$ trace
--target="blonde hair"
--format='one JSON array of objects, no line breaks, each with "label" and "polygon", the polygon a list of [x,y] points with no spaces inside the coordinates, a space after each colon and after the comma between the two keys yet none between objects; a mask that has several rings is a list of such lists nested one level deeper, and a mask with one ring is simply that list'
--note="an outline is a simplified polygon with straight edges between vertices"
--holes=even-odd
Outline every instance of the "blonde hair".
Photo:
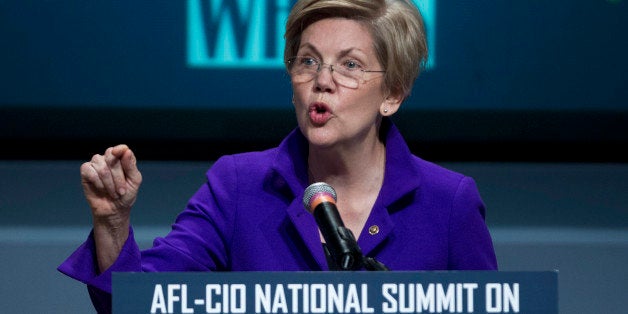
[{"label": "blonde hair", "polygon": [[422,17],[417,7],[409,0],[301,0],[294,5],[288,17],[286,25],[284,59],[295,56],[298,51],[302,32],[310,25],[319,20],[338,17],[354,20],[362,23],[369,29],[373,39],[375,52],[379,62],[385,68],[384,88],[391,94],[406,97],[410,94],[413,84],[426,62],[428,52],[424,25]]}]

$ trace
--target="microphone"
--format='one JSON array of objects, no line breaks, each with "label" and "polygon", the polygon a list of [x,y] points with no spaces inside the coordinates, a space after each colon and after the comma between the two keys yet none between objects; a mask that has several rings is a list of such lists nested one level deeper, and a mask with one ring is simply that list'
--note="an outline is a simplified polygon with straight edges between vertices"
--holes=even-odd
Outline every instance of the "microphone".
[{"label": "microphone", "polygon": [[303,204],[308,211],[312,213],[319,227],[329,249],[331,257],[342,270],[359,270],[363,265],[363,255],[351,230],[345,227],[336,206],[336,192],[331,186],[323,182],[317,182],[307,187],[304,193]]}]

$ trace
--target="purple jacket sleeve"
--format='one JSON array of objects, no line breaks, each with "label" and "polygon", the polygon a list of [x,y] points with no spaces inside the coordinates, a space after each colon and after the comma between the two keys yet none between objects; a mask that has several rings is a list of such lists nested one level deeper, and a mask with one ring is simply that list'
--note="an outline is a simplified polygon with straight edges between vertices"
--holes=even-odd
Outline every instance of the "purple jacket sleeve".
[{"label": "purple jacket sleeve", "polygon": [[134,237],[133,228],[130,229],[129,237],[125,243],[118,258],[110,268],[101,273],[98,268],[93,231],[89,235],[86,241],[63,262],[58,268],[59,271],[68,276],[86,284],[88,287],[88,291],[93,304],[98,313],[111,313],[111,273],[115,271],[125,271],[129,272],[141,270],[140,257],[140,251]]},{"label": "purple jacket sleeve", "polygon": [[449,241],[449,262],[448,269],[471,270],[497,270],[498,267],[491,237],[485,221],[485,207],[474,180],[468,177],[464,177],[460,184],[453,203],[454,210],[452,210],[449,219],[450,220],[448,233]]},{"label": "purple jacket sleeve", "polygon": [[111,292],[111,273],[114,271],[141,271],[140,256],[140,250],[134,239],[133,228],[130,229],[129,237],[125,243],[118,258],[110,268],[101,273],[98,269],[93,231],[89,235],[86,241],[73,252],[58,268],[59,271],[72,278],[106,292]]}]

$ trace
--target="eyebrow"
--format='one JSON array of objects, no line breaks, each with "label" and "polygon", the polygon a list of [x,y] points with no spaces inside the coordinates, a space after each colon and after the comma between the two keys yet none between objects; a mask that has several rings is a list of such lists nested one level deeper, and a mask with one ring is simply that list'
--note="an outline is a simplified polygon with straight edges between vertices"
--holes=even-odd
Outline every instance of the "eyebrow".
[{"label": "eyebrow", "polygon": [[[359,58],[363,59],[367,58],[367,54],[362,51],[364,50],[354,47],[353,47],[343,50],[342,49],[339,53],[339,57],[343,57],[349,54],[354,51],[357,51],[364,55]],[[298,47],[300,51],[303,48],[307,48],[311,50],[320,58],[321,54],[316,47],[308,43],[306,43]]]}]

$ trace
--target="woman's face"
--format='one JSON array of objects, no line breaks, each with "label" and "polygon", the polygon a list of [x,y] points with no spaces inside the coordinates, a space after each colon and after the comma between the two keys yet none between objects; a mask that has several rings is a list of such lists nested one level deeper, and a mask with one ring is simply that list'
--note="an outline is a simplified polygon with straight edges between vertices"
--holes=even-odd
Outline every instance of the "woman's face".
[{"label": "woman's face", "polygon": [[[292,75],[292,83],[294,95],[294,104],[300,129],[313,146],[326,147],[361,144],[377,138],[378,125],[381,118],[380,114],[387,108],[387,114],[391,114],[397,109],[387,98],[383,91],[383,73],[364,73],[356,88],[345,82],[336,69],[344,66],[361,68],[367,70],[383,70],[376,57],[370,32],[360,23],[352,20],[340,18],[331,18],[317,21],[306,28],[302,34],[297,56],[308,57],[304,63],[316,59],[323,63],[319,72],[310,80],[304,80]],[[328,64],[333,64],[334,72],[330,71]]]}]

